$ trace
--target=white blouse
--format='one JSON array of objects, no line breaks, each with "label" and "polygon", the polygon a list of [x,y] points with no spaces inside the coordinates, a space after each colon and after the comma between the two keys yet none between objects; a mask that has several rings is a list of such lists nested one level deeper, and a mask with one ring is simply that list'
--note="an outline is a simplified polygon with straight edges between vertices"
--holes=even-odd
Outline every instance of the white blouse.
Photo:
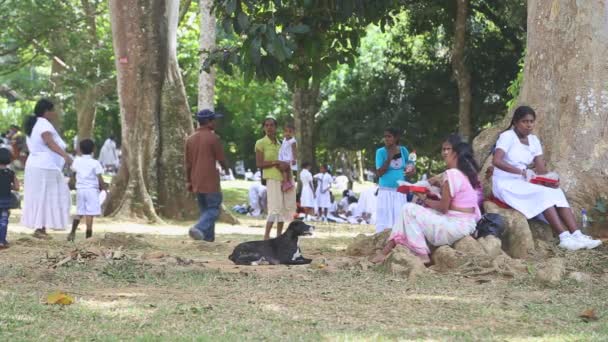
[{"label": "white blouse", "polygon": [[[542,146],[538,137],[532,134],[528,135],[528,145],[522,144],[514,130],[511,129],[502,133],[499,138],[496,144],[496,149],[500,149],[505,152],[504,161],[510,165],[519,169],[524,169],[534,161],[534,158],[543,154]],[[517,178],[522,176],[514,174],[495,168],[493,175],[494,177]]]},{"label": "white blouse", "polygon": [[25,139],[30,153],[26,162],[26,167],[31,168],[63,170],[65,162],[62,156],[54,152],[47,146],[42,137],[42,134],[46,132],[50,132],[55,143],[61,148],[65,150],[67,146],[51,123],[46,119],[42,117],[39,117],[34,126],[31,135]]}]

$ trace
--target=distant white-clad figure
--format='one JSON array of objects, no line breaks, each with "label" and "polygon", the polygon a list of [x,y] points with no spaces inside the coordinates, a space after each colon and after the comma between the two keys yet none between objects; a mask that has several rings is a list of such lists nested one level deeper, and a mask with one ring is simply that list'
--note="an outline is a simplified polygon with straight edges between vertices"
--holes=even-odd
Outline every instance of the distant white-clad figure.
[{"label": "distant white-clad figure", "polygon": [[330,191],[333,180],[332,176],[328,173],[328,169],[327,165],[321,165],[319,174],[315,175],[318,183],[315,195],[318,209],[319,215],[322,221],[327,222],[327,217],[328,211],[332,204]]},{"label": "distant white-clad figure", "polygon": [[244,175],[245,181],[254,180],[254,175],[252,171],[250,170],[252,169],[247,169],[247,170]]},{"label": "distant white-clad figure", "polygon": [[409,157],[409,161],[413,162],[415,165],[417,158],[416,150],[414,150],[410,153]]},{"label": "distant white-clad figure", "polygon": [[258,169],[254,175],[253,178],[254,181],[261,181],[262,175],[260,170]]},{"label": "distant white-clad figure", "polygon": [[233,181],[236,179],[233,172],[231,168],[228,168],[228,180]]},{"label": "distant white-clad figure", "polygon": [[378,185],[373,186],[362,191],[358,201],[357,205],[356,214],[361,215],[368,224],[375,224],[376,220],[377,197]]},{"label": "distant white-clad figure", "polygon": [[252,210],[250,215],[254,217],[258,217],[262,216],[266,212],[267,206],[267,197],[266,186],[262,185],[260,181],[255,181],[249,189],[249,205]]},{"label": "distant white-clad figure", "polygon": [[105,170],[109,172],[113,172],[117,171],[120,162],[119,159],[119,155],[116,143],[113,136],[110,136],[104,143],[100,151],[99,158],[99,162],[104,166]]},{"label": "distant white-clad figure", "polygon": [[334,185],[333,187],[341,192],[349,188],[348,187],[349,180],[347,176],[343,174],[341,174],[334,178]]},{"label": "distant white-clad figure", "polygon": [[75,135],[73,141],[73,148],[74,154],[78,154],[79,146],[79,140],[78,135]]}]

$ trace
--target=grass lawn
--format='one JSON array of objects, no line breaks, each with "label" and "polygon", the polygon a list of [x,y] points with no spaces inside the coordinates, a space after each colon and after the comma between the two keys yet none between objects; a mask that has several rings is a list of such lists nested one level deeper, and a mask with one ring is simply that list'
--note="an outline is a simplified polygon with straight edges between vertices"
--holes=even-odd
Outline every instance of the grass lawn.
[{"label": "grass lawn", "polygon": [[[594,279],[584,286],[567,279],[550,289],[533,281],[535,270],[513,278],[488,276],[468,278],[451,274],[432,273],[413,282],[374,269],[297,266],[235,266],[226,258],[237,243],[260,238],[253,235],[218,235],[216,244],[191,241],[185,236],[158,236],[147,234],[100,234],[88,241],[66,242],[62,236],[50,241],[35,240],[27,236],[11,233],[12,247],[0,252],[0,341],[57,341],[62,340],[135,341],[233,341],[252,340],[301,341],[334,340],[338,341],[371,340],[497,341],[608,341],[608,303],[606,296],[608,277],[608,248],[563,254],[569,269],[587,272]],[[303,238],[301,246],[304,255],[315,259],[324,258],[329,265],[346,257],[344,250],[351,241],[350,237]],[[224,187],[227,206],[246,197],[246,183],[236,182]],[[67,306],[45,304],[47,295],[57,289],[75,297],[75,303]],[[586,322],[578,316],[586,309],[594,309],[598,320]],[[344,225],[346,229],[369,232],[369,228]],[[318,225],[321,231],[329,229],[327,225]]]}]

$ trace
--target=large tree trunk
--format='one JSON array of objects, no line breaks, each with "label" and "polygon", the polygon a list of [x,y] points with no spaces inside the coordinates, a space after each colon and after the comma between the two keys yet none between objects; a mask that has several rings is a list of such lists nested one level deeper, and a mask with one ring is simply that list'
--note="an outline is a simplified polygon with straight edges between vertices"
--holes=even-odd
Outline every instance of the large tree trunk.
[{"label": "large tree trunk", "polygon": [[164,16],[166,2],[153,0],[110,0],[110,13],[117,73],[122,129],[122,166],[112,187],[106,208],[106,213],[133,218],[142,218],[153,222],[160,220],[156,213],[151,195],[157,187],[156,175],[157,169],[157,155],[159,151],[158,126],[161,103],[161,93],[165,68],[162,64],[166,59],[167,39],[167,22]]},{"label": "large tree trunk", "polygon": [[296,86],[293,92],[292,99],[292,103],[294,114],[296,133],[296,138],[298,146],[298,164],[301,165],[305,161],[315,163],[314,126],[314,119],[320,107],[319,98],[319,86],[314,84],[308,87]]},{"label": "large tree trunk", "polygon": [[214,49],[216,45],[216,21],[215,17],[211,12],[211,8],[213,4],[213,0],[199,0],[200,20],[200,37],[199,41],[200,61],[201,69],[200,70],[198,88],[198,109],[214,109],[214,95],[215,73],[215,69],[211,68],[210,73],[208,73],[202,69],[202,66],[210,51]]},{"label": "large tree trunk", "polygon": [[608,77],[608,5],[607,1],[529,0],[528,13],[527,53],[525,61],[524,82],[519,102],[533,106],[537,114],[537,131],[543,144],[545,157],[550,163],[550,168],[560,173],[562,186],[576,207],[592,206],[598,196],[608,194],[608,90],[606,81]]},{"label": "large tree trunk", "polygon": [[158,163],[158,203],[159,213],[164,217],[181,220],[186,218],[190,219],[198,216],[198,209],[193,196],[185,190],[184,140],[193,132],[192,118],[188,106],[185,90],[179,70],[176,54],[179,1],[168,1],[165,10],[165,19],[168,25],[166,60],[162,62],[166,69],[164,73],[165,77],[162,88],[162,101],[160,115],[160,147]]},{"label": "large tree trunk", "polygon": [[459,132],[464,139],[468,141],[472,138],[471,109],[472,96],[471,91],[471,75],[469,70],[466,65],[466,60],[465,55],[466,51],[467,29],[466,31],[469,4],[469,0],[455,0],[457,4],[457,10],[455,24],[455,29],[454,44],[452,50],[452,58],[453,76],[457,83],[459,98]]}]

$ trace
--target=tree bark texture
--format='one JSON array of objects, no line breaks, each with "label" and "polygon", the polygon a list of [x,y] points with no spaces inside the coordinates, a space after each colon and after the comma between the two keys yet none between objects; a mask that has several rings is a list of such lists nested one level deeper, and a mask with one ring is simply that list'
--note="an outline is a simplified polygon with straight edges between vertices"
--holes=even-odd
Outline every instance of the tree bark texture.
[{"label": "tree bark texture", "polygon": [[162,85],[162,96],[159,125],[160,135],[158,165],[158,212],[164,217],[181,220],[186,219],[192,219],[198,216],[198,209],[194,197],[185,190],[185,183],[184,144],[186,139],[193,131],[192,119],[188,104],[185,90],[180,73],[176,54],[179,1],[168,1],[165,13],[165,19],[168,23],[166,59],[163,64],[166,69],[164,73],[164,81]]},{"label": "tree bark texture", "polygon": [[453,76],[457,84],[459,96],[459,132],[464,139],[468,142],[472,137],[471,110],[472,97],[471,90],[471,75],[466,63],[467,20],[468,14],[469,0],[455,0],[457,4],[457,10],[456,14],[454,42],[452,50],[452,62]]},{"label": "tree bark texture", "polygon": [[[560,182],[577,214],[582,207],[591,208],[598,197],[608,195],[608,62],[608,4],[604,1],[532,0],[528,2],[527,37],[527,53],[525,58],[524,81],[518,104],[531,106],[537,114],[536,131],[542,143],[549,170],[555,170],[560,176]],[[483,145],[487,151],[510,121],[512,112],[497,127],[486,130],[476,138],[475,147],[478,152]],[[476,156],[485,158],[485,166],[489,165],[487,153]]]},{"label": "tree bark texture", "polygon": [[320,108],[319,97],[319,86],[314,84],[308,87],[304,87],[296,86],[293,91],[292,99],[292,103],[294,114],[296,133],[296,138],[298,146],[298,164],[301,165],[305,161],[315,163],[314,125],[315,117]]},{"label": "tree bark texture", "polygon": [[207,109],[214,110],[214,96],[215,74],[214,68],[211,68],[210,73],[208,73],[201,68],[209,53],[216,47],[216,21],[215,17],[211,12],[211,8],[213,5],[213,0],[199,0],[200,20],[200,37],[199,42],[200,62],[201,70],[200,68],[198,88],[199,89],[198,98],[198,110]]},{"label": "tree bark texture", "polygon": [[117,86],[119,97],[122,128],[122,165],[112,186],[105,212],[109,214],[134,218],[146,219],[152,222],[161,221],[156,213],[152,197],[157,187],[157,155],[159,151],[159,115],[161,107],[161,95],[164,68],[163,63],[166,58],[166,37],[167,23],[164,17],[166,1],[110,0],[110,13],[117,73]]},{"label": "tree bark texture", "polygon": [[524,80],[519,102],[533,107],[537,114],[537,131],[543,144],[545,157],[550,162],[549,166],[560,174],[561,184],[571,201],[578,207],[593,205],[598,196],[608,194],[608,12],[608,1],[530,0],[528,4],[527,54],[525,59]]}]

